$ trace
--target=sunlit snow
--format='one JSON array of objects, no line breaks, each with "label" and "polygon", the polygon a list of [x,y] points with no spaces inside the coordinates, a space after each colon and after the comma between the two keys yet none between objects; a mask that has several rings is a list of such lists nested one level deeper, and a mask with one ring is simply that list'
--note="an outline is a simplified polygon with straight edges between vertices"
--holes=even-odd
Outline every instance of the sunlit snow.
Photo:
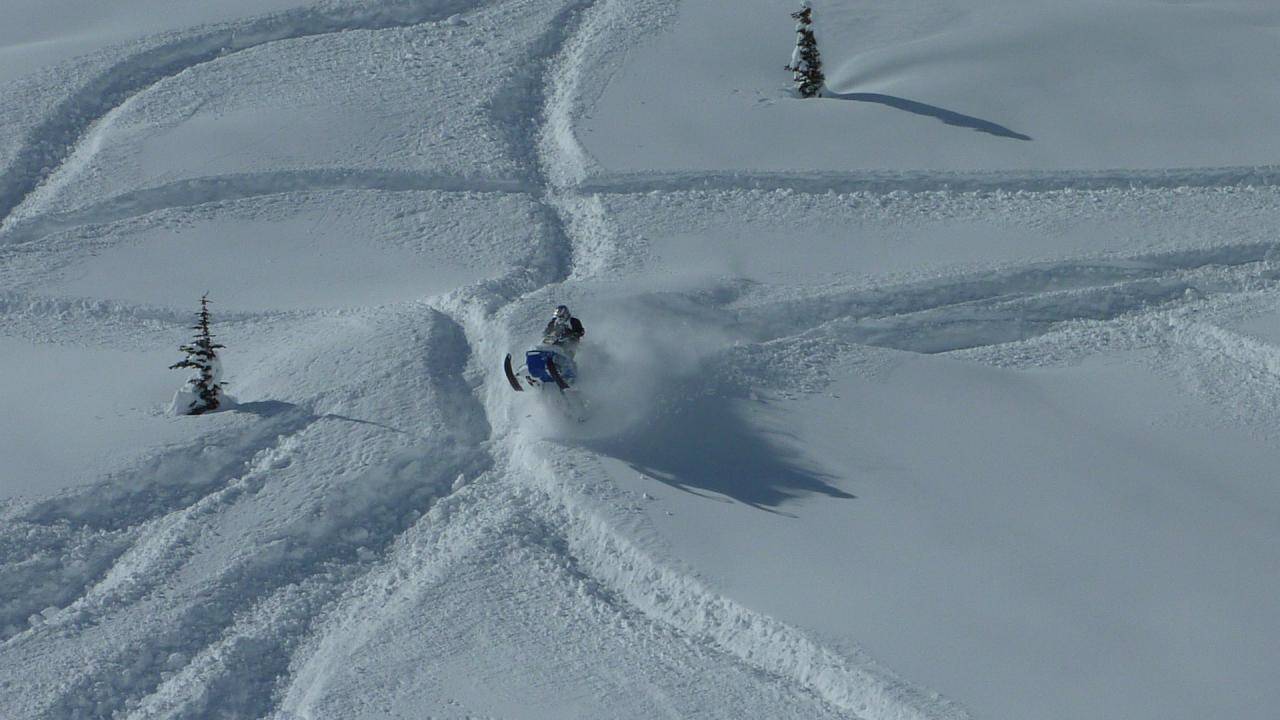
[{"label": "sunlit snow", "polygon": [[[813,0],[813,19],[828,82],[824,98],[800,100],[789,83],[796,3],[760,0],[372,0],[101,4],[0,0],[0,107],[0,718],[725,718],[1266,720],[1276,713],[1280,576],[1280,328],[1280,91],[1274,2]],[[587,327],[568,400],[551,384],[514,393],[501,362],[533,346],[555,305],[566,303]],[[206,292],[232,403],[206,416],[165,415],[186,374],[173,370]]]}]

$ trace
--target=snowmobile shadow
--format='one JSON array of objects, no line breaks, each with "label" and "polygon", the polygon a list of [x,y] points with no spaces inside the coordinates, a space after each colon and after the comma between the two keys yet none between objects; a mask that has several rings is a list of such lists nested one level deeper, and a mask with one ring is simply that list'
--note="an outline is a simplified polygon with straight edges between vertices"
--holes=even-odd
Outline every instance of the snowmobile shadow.
[{"label": "snowmobile shadow", "polygon": [[649,422],[621,436],[584,442],[585,447],[621,460],[635,470],[680,490],[703,497],[725,496],[761,510],[796,517],[777,509],[788,501],[813,493],[846,500],[857,497],[834,486],[835,477],[811,466],[798,451],[780,441],[781,434],[755,427],[736,410],[733,397],[700,395],[674,412],[663,413]]},{"label": "snowmobile shadow", "polygon": [[839,93],[824,91],[822,97],[835,99],[879,104],[919,115],[935,118],[948,125],[967,128],[999,137],[1027,141],[1032,141],[1031,137],[996,123],[924,103],[894,96],[877,93]]}]

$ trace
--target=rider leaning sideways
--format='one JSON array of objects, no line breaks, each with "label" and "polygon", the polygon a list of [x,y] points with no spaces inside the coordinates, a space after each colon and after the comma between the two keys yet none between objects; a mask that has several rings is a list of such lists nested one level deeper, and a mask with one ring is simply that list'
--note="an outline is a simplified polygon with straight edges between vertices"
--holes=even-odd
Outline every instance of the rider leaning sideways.
[{"label": "rider leaning sideways", "polygon": [[559,305],[555,309],[552,317],[545,328],[543,342],[548,345],[553,345],[572,355],[577,348],[577,344],[586,333],[580,319],[572,316],[567,306]]}]

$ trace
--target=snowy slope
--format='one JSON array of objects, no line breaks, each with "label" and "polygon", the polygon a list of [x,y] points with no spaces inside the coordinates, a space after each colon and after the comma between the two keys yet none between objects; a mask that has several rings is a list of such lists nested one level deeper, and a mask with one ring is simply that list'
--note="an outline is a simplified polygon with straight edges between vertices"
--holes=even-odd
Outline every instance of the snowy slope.
[{"label": "snowy slope", "polygon": [[1046,0],[909,0],[890,5],[843,0],[813,0],[815,29],[826,64],[828,99],[815,103],[792,103],[777,78],[793,43],[786,2],[686,0],[672,30],[635,50],[583,125],[585,146],[604,167],[614,170],[923,170],[1165,168],[1274,164],[1280,143],[1269,121],[1280,108],[1280,90],[1268,79],[1280,56],[1275,40],[1280,8],[1264,0],[1194,3],[1158,0],[1112,0],[1063,3]]},{"label": "snowy slope", "polygon": [[[394,0],[168,7],[132,0],[69,17],[63,5],[0,0],[25,20],[0,32],[0,165],[0,400],[0,718],[740,717],[905,719],[1270,717],[1277,703],[1280,490],[1268,471],[1280,458],[1280,269],[1274,247],[1280,202],[1276,181],[1275,9],[1266,3],[814,2],[832,98],[800,102],[785,88],[789,3],[650,0]],[[513,394],[497,366],[503,354],[522,350],[561,301],[587,323],[579,391],[590,419],[577,424],[545,398]],[[236,406],[210,416],[171,418],[161,412],[182,376],[167,370],[206,290]]]}]

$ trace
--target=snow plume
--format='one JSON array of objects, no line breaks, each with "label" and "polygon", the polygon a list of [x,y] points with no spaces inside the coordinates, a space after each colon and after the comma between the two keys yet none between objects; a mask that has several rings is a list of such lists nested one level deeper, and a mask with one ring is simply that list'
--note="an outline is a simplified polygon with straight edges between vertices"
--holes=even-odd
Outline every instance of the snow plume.
[{"label": "snow plume", "polygon": [[691,380],[703,372],[704,361],[733,342],[723,321],[693,299],[681,294],[626,296],[593,305],[588,316],[583,317],[587,333],[576,357],[580,377],[573,389],[586,406],[581,424],[550,402],[535,417],[538,434],[567,439],[598,438],[616,434],[644,422],[654,422],[665,406],[688,388]]}]

